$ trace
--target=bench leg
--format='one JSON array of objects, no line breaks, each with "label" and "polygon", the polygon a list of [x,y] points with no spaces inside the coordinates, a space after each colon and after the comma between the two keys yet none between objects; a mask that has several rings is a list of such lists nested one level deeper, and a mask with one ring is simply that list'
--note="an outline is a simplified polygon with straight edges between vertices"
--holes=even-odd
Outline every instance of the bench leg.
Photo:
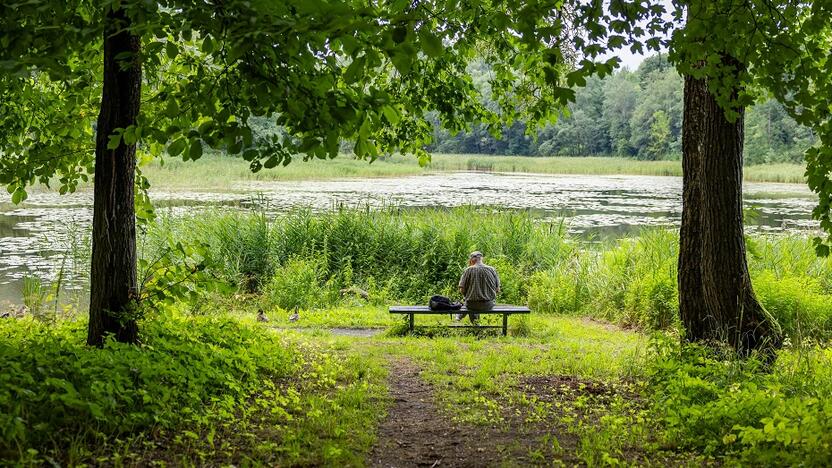
[{"label": "bench leg", "polygon": [[507,336],[507,330],[508,318],[508,314],[503,314],[503,318],[502,331],[503,336]]},{"label": "bench leg", "polygon": [[414,314],[410,313],[412,314],[409,314],[409,331],[412,333],[414,330]]}]

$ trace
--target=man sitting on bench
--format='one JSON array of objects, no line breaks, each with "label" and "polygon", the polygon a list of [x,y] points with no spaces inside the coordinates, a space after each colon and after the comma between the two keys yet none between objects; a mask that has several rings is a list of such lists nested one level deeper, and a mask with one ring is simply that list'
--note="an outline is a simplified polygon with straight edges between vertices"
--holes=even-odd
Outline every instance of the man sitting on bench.
[{"label": "man sitting on bench", "polygon": [[[479,318],[477,311],[490,311],[495,305],[495,300],[501,286],[499,276],[493,267],[486,265],[482,262],[483,254],[477,250],[469,255],[469,266],[464,270],[459,283],[459,291],[464,297],[470,320],[474,325]],[[466,314],[456,314],[456,320],[462,320]]]}]

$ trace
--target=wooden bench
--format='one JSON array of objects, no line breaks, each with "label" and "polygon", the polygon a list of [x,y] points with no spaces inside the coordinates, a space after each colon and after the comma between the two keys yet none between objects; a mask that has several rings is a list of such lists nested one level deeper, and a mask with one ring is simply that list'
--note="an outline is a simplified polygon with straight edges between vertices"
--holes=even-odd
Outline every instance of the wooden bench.
[{"label": "wooden bench", "polygon": [[[459,310],[432,310],[427,306],[391,306],[388,313],[395,314],[409,315],[409,330],[411,333],[414,329],[414,315],[420,314],[431,315],[456,314],[464,314],[468,312],[464,306]],[[501,328],[503,336],[507,336],[508,320],[508,316],[514,314],[529,314],[530,310],[527,306],[507,305],[497,304],[493,309],[486,311],[476,311],[473,313],[482,315],[487,314],[499,314],[503,315],[502,327],[498,326],[475,326],[472,328]]]}]

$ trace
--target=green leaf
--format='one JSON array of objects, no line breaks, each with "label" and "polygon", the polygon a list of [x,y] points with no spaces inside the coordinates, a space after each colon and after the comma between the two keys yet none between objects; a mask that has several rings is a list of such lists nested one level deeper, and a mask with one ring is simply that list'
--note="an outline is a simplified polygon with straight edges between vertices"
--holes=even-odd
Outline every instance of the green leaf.
[{"label": "green leaf", "polygon": [[198,138],[191,141],[189,150],[188,155],[189,160],[197,160],[202,156],[203,152],[202,142]]},{"label": "green leaf", "polygon": [[12,203],[14,204],[18,204],[27,199],[28,195],[26,191],[21,187],[17,187],[17,188],[12,194]]},{"label": "green leaf", "polygon": [[228,146],[228,150],[229,154],[237,154],[241,152],[243,144],[242,140],[238,140]]},{"label": "green leaf", "polygon": [[121,142],[122,137],[121,134],[114,134],[109,136],[107,147],[108,150],[114,150],[118,148]]},{"label": "green leaf", "polygon": [[168,41],[165,46],[166,55],[167,55],[169,59],[173,60],[178,55],[179,51],[179,50],[178,46],[174,43],[170,41]]},{"label": "green leaf", "polygon": [[184,150],[187,144],[187,140],[182,136],[174,141],[168,146],[167,151],[169,155],[173,156],[177,156],[181,154]]},{"label": "green leaf", "polygon": [[214,49],[213,42],[210,36],[206,36],[202,43],[201,49],[204,53],[208,54],[212,53]]},{"label": "green leaf", "polygon": [[169,98],[167,101],[165,110],[164,115],[170,118],[174,118],[179,117],[180,111],[178,104],[175,99]]},{"label": "green leaf", "polygon": [[391,38],[392,37],[393,41],[397,44],[404,42],[407,36],[408,30],[405,26],[398,26],[393,29]]},{"label": "green leaf", "polygon": [[363,71],[365,66],[366,60],[366,56],[362,56],[354,59],[347,68],[344,74],[344,81],[349,84],[356,82]]},{"label": "green leaf", "polygon": [[390,123],[394,125],[398,124],[400,120],[400,116],[397,110],[391,106],[387,105],[382,107],[382,111],[384,115]]},{"label": "green leaf", "polygon": [[263,167],[270,169],[275,167],[279,164],[280,160],[280,159],[277,155],[273,155],[263,163]]},{"label": "green leaf", "polygon": [[400,48],[395,49],[390,57],[395,67],[401,75],[407,75],[411,69],[412,63],[412,56],[404,51]]},{"label": "green leaf", "polygon": [[576,85],[580,87],[586,86],[586,80],[581,70],[571,72],[566,75],[567,82],[567,86],[571,87]]},{"label": "green leaf", "polygon": [[815,238],[815,247],[816,255],[820,257],[829,257],[830,249],[828,245],[823,243],[819,238]]},{"label": "green leaf", "polygon": [[419,37],[422,48],[426,55],[432,57],[436,57],[442,54],[444,50],[444,48],[441,40],[430,31],[425,28],[419,29]]}]

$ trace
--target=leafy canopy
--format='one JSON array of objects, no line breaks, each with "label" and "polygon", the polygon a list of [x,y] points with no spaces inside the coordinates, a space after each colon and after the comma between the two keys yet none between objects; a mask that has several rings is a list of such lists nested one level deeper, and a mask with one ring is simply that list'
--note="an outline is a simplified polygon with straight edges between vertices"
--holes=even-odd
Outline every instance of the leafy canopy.
[{"label": "leafy canopy", "polygon": [[[293,157],[320,158],[335,157],[341,140],[353,140],[356,157],[372,159],[384,152],[410,152],[427,161],[423,146],[432,137],[427,112],[435,112],[444,128],[457,132],[473,121],[485,122],[492,132],[520,117],[535,124],[552,121],[565,104],[574,99],[573,86],[583,86],[590,75],[607,76],[619,62],[616,58],[602,58],[605,52],[623,47],[639,50],[659,47],[662,6],[636,1],[615,1],[605,9],[601,1],[566,3],[561,0],[399,0],[330,2],[322,0],[236,0],[211,2],[118,0],[19,0],[0,5],[0,96],[6,104],[0,112],[0,178],[17,202],[25,198],[27,184],[59,180],[61,192],[71,191],[92,172],[94,119],[100,100],[101,52],[105,9],[124,9],[131,21],[129,29],[143,41],[140,56],[118,56],[124,63],[141,62],[144,72],[142,107],[137,126],[118,130],[110,139],[110,145],[137,143],[144,158],[166,153],[187,160],[198,159],[206,146],[244,157],[254,171],[292,162]],[[476,57],[490,66],[489,89],[497,108],[486,108],[468,72],[468,64]],[[251,122],[256,115],[272,119],[283,132],[259,135]]]}]

